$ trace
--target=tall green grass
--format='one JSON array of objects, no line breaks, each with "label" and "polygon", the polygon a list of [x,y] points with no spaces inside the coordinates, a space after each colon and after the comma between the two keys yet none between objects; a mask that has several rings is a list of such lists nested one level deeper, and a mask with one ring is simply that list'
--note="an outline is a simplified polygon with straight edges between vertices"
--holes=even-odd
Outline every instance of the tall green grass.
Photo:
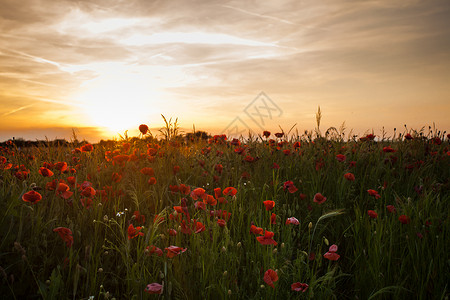
[{"label": "tall green grass", "polygon": [[[148,135],[132,140],[125,135],[122,140],[108,146],[94,145],[93,151],[77,151],[73,148],[40,146],[20,149],[11,144],[1,148],[0,219],[0,294],[9,299],[89,299],[139,299],[156,297],[168,299],[291,299],[305,298],[326,299],[397,299],[401,298],[442,299],[448,297],[449,267],[448,240],[449,232],[449,138],[443,133],[408,130],[413,139],[405,139],[404,135],[363,141],[354,137],[346,140],[338,130],[328,130],[322,137],[318,127],[315,133],[278,138],[258,136],[232,141],[216,137],[209,140],[186,141],[178,138],[176,131],[166,130],[162,141]],[[214,188],[234,187],[238,190],[235,196],[222,195],[228,203],[206,204],[206,210],[196,210],[192,196],[172,191],[170,187],[182,184],[194,189],[201,188],[214,197]],[[251,224],[273,233],[277,245],[261,245],[250,230]],[[66,200],[46,185],[53,180],[65,180],[74,194]],[[53,167],[53,177],[44,177],[38,172],[45,162],[54,163],[66,161],[69,169],[62,173]],[[89,209],[79,201],[85,198],[79,186],[87,180],[97,192]],[[73,246],[69,248],[53,229],[58,227],[68,227],[73,233]],[[181,217],[190,227],[194,220],[206,226],[203,232],[188,234],[182,233]],[[39,192],[43,199],[34,204],[22,201],[22,196],[31,190]],[[145,290],[147,285],[155,282],[164,285],[161,295],[148,295]],[[269,269],[275,270],[279,278],[271,288],[264,280],[264,273]],[[224,228],[216,220],[224,218],[210,213],[220,209],[232,213]],[[323,256],[333,244],[338,246],[339,259],[332,262]],[[187,249],[171,259],[166,256],[169,245]],[[290,289],[294,282],[308,283],[307,292],[296,292]],[[130,225],[141,228],[142,235],[129,239],[127,231]],[[148,183],[150,177],[139,172],[146,166],[154,170],[155,184]],[[174,206],[180,206],[184,197],[190,219],[183,213],[175,213]],[[282,186],[290,180],[299,189],[292,194]],[[322,204],[313,202],[315,193],[320,193],[328,199]],[[264,200],[275,200],[274,210],[266,211]],[[128,159],[121,164],[111,157],[128,154]],[[28,175],[20,179],[16,174],[22,164]],[[298,218],[300,225],[286,224],[286,218]],[[162,256],[150,252],[152,245],[163,250]],[[398,220],[401,215],[409,216],[409,223],[403,224]],[[356,179],[350,182],[343,175],[350,171]],[[379,216],[371,219],[367,210],[374,210]],[[368,189],[376,190],[380,198],[369,195]],[[121,181],[113,181],[113,173],[121,174]],[[77,180],[73,186],[67,182],[71,175]],[[396,212],[388,212],[387,205],[395,205]],[[145,217],[145,221],[134,215],[135,210]],[[272,213],[276,214],[275,224],[270,223]],[[337,159],[338,154],[346,155],[342,162]],[[219,163],[224,169],[219,173],[216,168]],[[168,229],[174,229],[178,234],[170,235]],[[235,152],[240,147],[244,154]],[[396,151],[389,153],[388,146]]]}]

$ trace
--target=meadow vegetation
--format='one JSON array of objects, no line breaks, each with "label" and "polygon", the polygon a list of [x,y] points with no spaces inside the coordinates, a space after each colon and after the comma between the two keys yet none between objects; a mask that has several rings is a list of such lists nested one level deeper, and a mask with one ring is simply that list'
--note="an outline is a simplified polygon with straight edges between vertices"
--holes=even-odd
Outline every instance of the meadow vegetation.
[{"label": "meadow vegetation", "polygon": [[322,134],[319,129],[301,134],[264,132],[247,138],[231,139],[221,134],[207,139],[205,134],[193,134],[181,139],[175,122],[168,120],[158,139],[150,134],[146,125],[141,125],[139,137],[124,136],[114,143],[20,147],[11,142],[0,149],[0,294],[9,299],[148,299],[307,299],[443,299],[449,296],[449,176],[450,169],[449,135],[431,128],[419,130],[406,129],[390,137],[367,134],[361,137],[345,136],[344,129],[330,129]]}]

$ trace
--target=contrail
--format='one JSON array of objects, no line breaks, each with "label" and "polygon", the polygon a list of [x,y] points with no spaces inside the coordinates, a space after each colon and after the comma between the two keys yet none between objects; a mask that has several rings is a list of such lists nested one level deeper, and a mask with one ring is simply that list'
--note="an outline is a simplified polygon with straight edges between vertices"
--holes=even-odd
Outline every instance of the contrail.
[{"label": "contrail", "polygon": [[277,21],[283,23],[293,25],[297,25],[297,24],[284,19],[279,18],[271,16],[264,15],[252,12],[246,10],[231,6],[226,5],[222,5],[222,7],[225,7],[231,9],[247,14],[258,17],[265,18]]},{"label": "contrail", "polygon": [[23,106],[16,109],[14,109],[10,111],[3,114],[2,113],[2,117],[7,116],[22,110],[32,106],[35,104],[28,104],[30,105]]}]

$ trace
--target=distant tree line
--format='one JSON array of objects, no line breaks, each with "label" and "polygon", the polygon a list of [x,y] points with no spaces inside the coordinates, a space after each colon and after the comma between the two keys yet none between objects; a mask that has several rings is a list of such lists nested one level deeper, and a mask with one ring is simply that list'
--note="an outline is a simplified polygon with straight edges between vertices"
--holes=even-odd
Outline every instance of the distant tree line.
[{"label": "distant tree line", "polygon": [[[53,147],[57,146],[61,147],[73,147],[75,148],[88,143],[86,140],[80,141],[76,139],[70,142],[65,139],[43,140],[38,140],[34,141],[26,140],[22,138],[12,138],[11,140],[2,142],[1,141],[0,146],[4,147],[8,145],[12,141],[16,147]],[[188,143],[200,140],[207,140],[213,136],[204,131],[197,131],[193,133],[188,133],[184,135],[181,134],[173,138],[175,141]],[[106,148],[112,147],[118,142],[115,140],[100,140],[96,145],[102,146]],[[134,142],[141,139],[137,137],[133,137],[126,140],[129,142]],[[145,139],[149,142],[156,140],[154,137],[146,137]]]}]

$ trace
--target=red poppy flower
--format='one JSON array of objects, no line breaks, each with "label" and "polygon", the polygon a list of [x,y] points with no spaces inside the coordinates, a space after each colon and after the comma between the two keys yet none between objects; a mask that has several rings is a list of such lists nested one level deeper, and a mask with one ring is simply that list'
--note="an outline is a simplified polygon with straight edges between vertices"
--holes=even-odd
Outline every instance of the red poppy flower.
[{"label": "red poppy flower", "polygon": [[320,204],[324,203],[327,199],[328,198],[324,197],[321,193],[316,193],[313,199],[313,202]]},{"label": "red poppy flower", "polygon": [[365,136],[360,138],[361,141],[370,141],[374,140],[375,136],[374,134],[368,134]]},{"label": "red poppy flower", "polygon": [[291,154],[291,150],[289,149],[285,149],[284,148],[283,153],[287,156]]},{"label": "red poppy flower", "polygon": [[275,133],[275,136],[278,138],[280,138],[284,136],[284,133]]},{"label": "red poppy flower", "polygon": [[436,137],[432,139],[432,142],[437,145],[441,145],[442,144],[442,140],[438,137]]},{"label": "red poppy flower", "polygon": [[67,178],[67,182],[73,186],[74,186],[76,182],[76,178],[74,176],[70,176]]},{"label": "red poppy flower", "polygon": [[223,190],[223,195],[226,195],[235,196],[237,192],[237,189],[233,187],[228,187]]},{"label": "red poppy flower", "polygon": [[192,234],[192,230],[190,224],[186,224],[186,221],[184,220],[183,219],[180,223],[180,231],[184,234],[190,234],[188,235]]},{"label": "red poppy flower", "polygon": [[300,292],[304,292],[302,293],[306,292],[309,286],[308,284],[304,283],[297,282],[292,284],[291,285],[291,290],[293,291]]},{"label": "red poppy flower", "polygon": [[148,181],[149,186],[150,185],[152,185],[156,184],[157,181],[155,177],[150,177]]},{"label": "red poppy flower", "polygon": [[354,181],[355,179],[355,178],[354,174],[349,172],[349,173],[344,174],[344,178],[349,181]]},{"label": "red poppy flower", "polygon": [[277,245],[277,242],[274,240],[273,239],[274,233],[266,230],[264,236],[260,236],[256,237],[258,241],[260,244],[265,245]]},{"label": "red poppy flower", "polygon": [[81,193],[82,196],[90,198],[94,197],[96,193],[96,190],[93,188],[89,186],[85,188],[84,188],[82,192]]},{"label": "red poppy flower", "polygon": [[217,204],[217,200],[211,195],[206,195],[206,198],[203,200],[205,204],[209,204],[213,206],[215,206]]},{"label": "red poppy flower", "polygon": [[195,233],[199,233],[205,231],[206,228],[204,224],[200,222],[196,222],[195,225]]},{"label": "red poppy flower", "polygon": [[263,131],[263,135],[266,139],[267,138],[272,134],[268,131]]},{"label": "red poppy flower", "polygon": [[175,193],[179,192],[179,186],[175,185],[169,185],[169,191],[170,189],[171,193]]},{"label": "red poppy flower", "polygon": [[148,247],[147,245],[146,250],[148,250],[148,255],[154,254],[154,253],[159,256],[162,256],[163,255],[163,251],[159,248],[153,245],[149,246]]},{"label": "red poppy flower", "polygon": [[250,232],[256,235],[263,234],[264,231],[263,228],[257,227],[255,225],[251,225],[250,230]]},{"label": "red poppy flower", "polygon": [[141,169],[140,172],[145,175],[152,176],[154,176],[154,170],[150,167],[145,167]]},{"label": "red poppy flower", "polygon": [[139,130],[144,136],[148,131],[148,126],[144,124],[142,124],[139,126]]},{"label": "red poppy flower", "polygon": [[367,212],[370,218],[376,219],[378,216],[378,214],[373,210],[368,210]]},{"label": "red poppy flower", "polygon": [[377,199],[381,198],[381,197],[376,190],[370,189],[368,190],[367,191],[371,197],[372,196],[373,196]]},{"label": "red poppy flower", "polygon": [[198,210],[206,210],[206,204],[204,202],[200,201],[196,201],[194,204],[195,208]]},{"label": "red poppy flower", "polygon": [[144,224],[145,224],[145,219],[146,221],[145,215],[143,215],[138,211],[134,211],[134,214],[133,212],[134,217],[137,222],[137,223]]},{"label": "red poppy flower", "polygon": [[413,138],[410,133],[406,133],[408,134],[405,134],[404,138],[407,140],[412,140]]},{"label": "red poppy flower", "polygon": [[28,176],[29,175],[29,171],[18,171],[14,173],[14,175],[17,179],[21,180],[25,180]]},{"label": "red poppy flower", "polygon": [[222,192],[221,188],[215,188],[214,191],[214,197],[217,199],[221,196]]},{"label": "red poppy flower", "polygon": [[338,246],[334,244],[329,247],[329,251],[323,255],[324,257],[325,258],[329,260],[336,261],[340,258],[340,255],[337,254]]},{"label": "red poppy flower", "polygon": [[254,162],[258,159],[256,158],[255,158],[249,155],[248,155],[243,159],[247,162],[251,162],[249,163]]},{"label": "red poppy flower", "polygon": [[39,172],[43,177],[50,177],[54,175],[54,173],[52,171],[45,167],[40,167]]},{"label": "red poppy flower", "polygon": [[32,190],[28,192],[24,194],[23,193],[22,199],[23,201],[28,202],[32,204],[34,204],[42,200],[42,195],[37,192],[33,190]]},{"label": "red poppy flower", "polygon": [[185,252],[188,249],[186,248],[183,249],[183,248],[175,246],[170,246],[164,249],[167,251],[166,257],[167,256],[168,258],[172,258],[180,254]]},{"label": "red poppy flower", "polygon": [[89,152],[93,151],[93,145],[91,144],[86,144],[82,146],[81,149],[82,152]]},{"label": "red poppy flower", "polygon": [[168,229],[168,234],[171,236],[176,236],[177,235],[177,231],[174,229]]},{"label": "red poppy flower", "polygon": [[135,237],[139,235],[142,236],[144,236],[144,233],[139,231],[143,228],[139,226],[135,228],[133,225],[134,224],[130,224],[127,230],[128,235],[128,239],[130,240]]},{"label": "red poppy flower", "polygon": [[0,169],[5,170],[7,170],[12,168],[12,163],[7,163],[7,159],[4,156],[0,156]]},{"label": "red poppy flower", "polygon": [[200,198],[205,199],[206,197],[205,190],[202,188],[198,188],[194,189],[191,193],[191,197],[194,199],[192,200],[198,200]]},{"label": "red poppy flower", "polygon": [[61,173],[67,170],[68,166],[66,162],[57,162],[54,166],[54,168],[60,171]]},{"label": "red poppy flower", "polygon": [[286,225],[291,224],[295,225],[299,225],[300,224],[298,219],[294,217],[289,217],[291,218],[287,218],[286,223]]},{"label": "red poppy flower", "polygon": [[402,224],[409,224],[410,222],[410,218],[408,216],[404,215],[400,215],[398,219]]},{"label": "red poppy flower", "polygon": [[274,162],[272,166],[272,169],[274,169],[278,170],[280,167],[277,163]]},{"label": "red poppy flower", "polygon": [[223,168],[222,164],[216,164],[214,168],[217,173],[221,174],[223,170]]},{"label": "red poppy flower", "polygon": [[53,231],[58,233],[61,238],[66,244],[66,246],[70,248],[73,244],[73,239],[72,232],[69,228],[61,227],[56,227],[58,228],[54,228]]},{"label": "red poppy flower", "polygon": [[145,291],[146,292],[150,294],[162,294],[163,290],[163,285],[156,283],[151,283],[146,286]]},{"label": "red poppy flower", "polygon": [[177,165],[176,164],[173,168],[173,174],[175,175],[180,171],[180,167]]},{"label": "red poppy flower", "polygon": [[224,219],[219,219],[218,218],[217,223],[220,227],[225,227],[227,223],[226,222]]},{"label": "red poppy flower", "polygon": [[340,162],[344,162],[346,160],[346,156],[342,154],[338,154],[337,156],[336,154],[336,159]]},{"label": "red poppy flower", "polygon": [[59,196],[67,200],[69,198],[73,195],[73,194],[74,193],[69,190],[70,189],[68,185],[62,182],[61,181],[58,185],[57,189],[56,189]]},{"label": "red poppy flower", "polygon": [[323,257],[329,260],[333,261],[337,261],[340,257],[340,255],[334,252],[328,252],[324,254]]},{"label": "red poppy flower", "polygon": [[182,207],[180,206],[175,206],[173,207],[176,212],[180,214],[184,213]]},{"label": "red poppy flower", "polygon": [[272,213],[271,215],[270,222],[272,224],[276,224],[276,214]]},{"label": "red poppy flower", "polygon": [[271,200],[267,200],[262,202],[264,203],[264,204],[267,211],[269,211],[273,209],[275,205],[275,202]]},{"label": "red poppy flower", "polygon": [[386,207],[389,212],[391,213],[395,213],[396,211],[396,210],[395,206],[391,205],[387,205]]},{"label": "red poppy flower", "polygon": [[396,152],[396,150],[392,148],[390,147],[392,146],[386,146],[388,147],[383,147],[383,152],[387,153]]},{"label": "red poppy flower", "polygon": [[179,192],[185,195],[188,195],[190,192],[190,187],[183,184],[178,185],[180,186],[173,186],[169,185],[169,189],[170,189],[172,193]]},{"label": "red poppy flower", "polygon": [[130,157],[127,155],[117,155],[112,158],[114,163],[115,164],[122,165],[129,160]]},{"label": "red poppy flower", "polygon": [[264,276],[264,280],[267,284],[273,288],[275,288],[274,284],[273,283],[277,281],[278,281],[279,278],[277,272],[271,269],[269,269],[265,272]]},{"label": "red poppy flower", "polygon": [[292,181],[286,181],[285,183],[284,181],[283,187],[285,191],[286,189],[290,192],[288,193],[294,193],[299,190],[297,189],[299,188],[296,188]]}]

